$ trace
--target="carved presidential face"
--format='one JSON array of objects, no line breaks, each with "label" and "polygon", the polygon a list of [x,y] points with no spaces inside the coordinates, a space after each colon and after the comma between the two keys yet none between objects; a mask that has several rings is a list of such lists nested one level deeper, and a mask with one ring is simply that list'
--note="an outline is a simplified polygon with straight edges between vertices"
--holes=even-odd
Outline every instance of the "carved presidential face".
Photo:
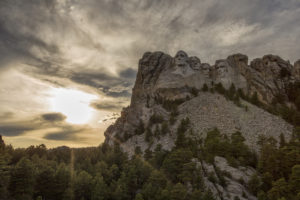
[{"label": "carved presidential face", "polygon": [[228,63],[224,61],[219,61],[221,62],[217,62],[215,66],[215,69],[217,73],[217,76],[223,78],[221,77],[225,77],[225,76],[228,72]]},{"label": "carved presidential face", "polygon": [[210,73],[210,65],[206,63],[202,63],[204,64],[201,64],[201,69],[202,73],[206,76],[204,77],[209,77]]},{"label": "carved presidential face", "polygon": [[178,51],[175,56],[175,65],[179,67],[183,67],[187,65],[188,57],[188,55],[183,51]]},{"label": "carved presidential face", "polygon": [[189,60],[190,65],[192,69],[196,70],[200,70],[201,66],[201,62],[199,58],[194,56],[192,57],[190,57]]}]

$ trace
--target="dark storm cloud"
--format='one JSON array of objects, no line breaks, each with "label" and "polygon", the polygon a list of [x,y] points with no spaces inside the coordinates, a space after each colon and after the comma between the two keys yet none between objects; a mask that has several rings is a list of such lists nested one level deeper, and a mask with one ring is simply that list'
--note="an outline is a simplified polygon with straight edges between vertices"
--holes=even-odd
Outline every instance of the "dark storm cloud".
[{"label": "dark storm cloud", "polygon": [[[103,73],[95,72],[83,72],[81,73],[74,73],[70,79],[75,82],[81,84],[96,88],[98,89],[108,96],[115,97],[127,97],[131,96],[131,88],[134,79],[127,76],[132,76],[132,74],[127,74],[133,72],[124,72],[124,74],[121,74],[121,77],[118,77]],[[126,82],[129,81],[131,82]]]},{"label": "dark storm cloud", "polygon": [[53,114],[51,113],[47,114],[44,114],[40,116],[36,116],[31,119],[27,119],[27,120],[7,122],[1,121],[0,130],[0,134],[8,137],[12,137],[22,135],[29,131],[41,129],[52,126],[51,122],[56,121],[52,119],[54,118],[48,117]]},{"label": "dark storm cloud", "polygon": [[120,71],[120,74],[119,72],[120,77],[131,79],[134,79],[136,76],[137,72],[138,71],[131,68],[127,68],[127,69]]},{"label": "dark storm cloud", "polygon": [[40,116],[46,121],[55,122],[60,121],[64,121],[66,118],[66,116],[60,113],[46,113],[48,114],[44,114]]},{"label": "dark storm cloud", "polygon": [[16,122],[18,123],[13,123],[4,125],[0,125],[0,135],[9,136],[7,137],[12,137],[22,135],[27,131],[35,130],[37,127],[35,125],[22,122]]},{"label": "dark storm cloud", "polygon": [[123,106],[122,107],[122,103],[124,104],[124,102],[116,102],[107,101],[105,102],[95,102],[91,104],[92,107],[99,110],[117,111],[120,111],[121,110]]},{"label": "dark storm cloud", "polygon": [[7,122],[1,121],[0,130],[0,134],[9,137],[19,136],[25,134],[27,131],[40,130],[47,128],[53,128],[53,126],[57,127],[68,128],[71,126],[64,121],[66,118],[63,114],[59,113],[46,113],[41,115],[35,116],[29,119],[20,121],[13,121]]},{"label": "dark storm cloud", "polygon": [[44,139],[59,141],[79,141],[83,142],[86,138],[79,135],[83,133],[89,132],[93,129],[86,125],[75,125],[65,122],[65,118],[66,118],[63,114],[59,113],[46,113],[35,117],[31,119],[20,121],[11,122],[0,125],[0,135],[8,137],[13,137],[25,135],[28,131],[41,130],[41,131],[46,130],[49,128],[55,128],[59,130],[51,132],[45,134]]},{"label": "dark storm cloud", "polygon": [[44,139],[60,141],[75,141],[81,139],[75,134],[85,131],[85,128],[76,128],[71,126],[63,128],[61,131],[59,131],[48,133],[43,137]]}]

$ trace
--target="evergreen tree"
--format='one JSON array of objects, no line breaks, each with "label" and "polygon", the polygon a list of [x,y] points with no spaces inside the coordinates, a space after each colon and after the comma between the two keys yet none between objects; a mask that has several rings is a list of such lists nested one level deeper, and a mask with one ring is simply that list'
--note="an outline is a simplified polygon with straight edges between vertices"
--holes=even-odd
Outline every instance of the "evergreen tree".
[{"label": "evergreen tree", "polygon": [[173,188],[170,193],[170,199],[173,200],[182,200],[186,199],[187,193],[187,191],[185,187],[181,183],[177,183]]},{"label": "evergreen tree", "polygon": [[204,83],[202,89],[203,92],[207,92],[208,91],[208,87],[206,83]]},{"label": "evergreen tree", "polygon": [[8,163],[9,160],[9,156],[4,151],[4,147],[2,151],[0,148],[0,200],[4,200],[8,199],[8,187],[10,176],[10,169]]},{"label": "evergreen tree", "polygon": [[34,189],[34,183],[35,179],[34,174],[34,167],[30,160],[26,158],[22,158],[12,170],[9,188],[10,194],[17,200],[31,200],[33,195]]},{"label": "evergreen tree", "polygon": [[153,137],[151,129],[149,127],[146,129],[145,140],[146,142],[150,143],[152,140],[152,135]]},{"label": "evergreen tree", "polygon": [[63,162],[58,166],[58,168],[55,173],[54,178],[54,182],[53,191],[55,191],[53,195],[54,195],[55,199],[62,199],[64,195],[67,188],[69,188],[71,180],[71,175],[70,171]]},{"label": "evergreen tree", "polygon": [[55,180],[54,178],[55,174],[54,169],[48,166],[49,167],[46,167],[37,175],[35,187],[36,194],[42,197],[42,199],[53,199],[55,198],[54,193],[55,195],[55,191],[53,190],[55,185]]},{"label": "evergreen tree", "polygon": [[104,181],[102,176],[101,174],[97,174],[95,178],[93,180],[93,185],[91,195],[91,200],[105,200],[109,198],[109,192],[108,187]]},{"label": "evergreen tree", "polygon": [[85,171],[82,171],[76,176],[75,180],[74,189],[75,199],[90,199],[91,197],[91,192],[92,186],[93,184],[91,175],[89,174]]},{"label": "evergreen tree", "polygon": [[139,193],[135,196],[135,199],[133,200],[144,200],[143,196]]},{"label": "evergreen tree", "polygon": [[300,193],[300,165],[295,165],[292,169],[292,171],[289,182],[289,188],[292,193],[296,195],[295,196]]},{"label": "evergreen tree", "polygon": [[289,194],[288,184],[287,183],[284,178],[282,178],[278,180],[274,182],[273,181],[272,188],[269,192],[268,190],[268,198],[271,200],[277,200],[283,197],[284,197]]}]

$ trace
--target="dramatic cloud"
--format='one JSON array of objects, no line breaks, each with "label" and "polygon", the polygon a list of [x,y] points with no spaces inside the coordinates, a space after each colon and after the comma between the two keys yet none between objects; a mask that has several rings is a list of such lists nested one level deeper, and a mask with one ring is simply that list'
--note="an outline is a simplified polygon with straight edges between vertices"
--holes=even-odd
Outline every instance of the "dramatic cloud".
[{"label": "dramatic cloud", "polygon": [[40,130],[53,127],[54,123],[58,127],[65,128],[70,126],[70,125],[64,122],[64,121],[66,117],[60,113],[46,113],[39,116],[32,117],[32,118],[20,121],[16,121],[4,122],[3,120],[0,126],[0,134],[9,137],[17,136],[22,135],[29,131],[37,130],[41,129]]},{"label": "dramatic cloud", "polygon": [[[72,88],[98,95],[99,99],[90,105],[99,112],[93,122],[104,120],[104,116],[120,111],[122,107],[128,105],[137,70],[138,61],[145,51],[162,51],[174,55],[179,48],[187,51],[189,55],[196,55],[204,62],[214,63],[216,59],[224,58],[231,54],[239,52],[248,55],[250,59],[268,54],[277,54],[292,62],[296,61],[299,57],[300,47],[297,40],[300,36],[300,27],[296,25],[300,19],[300,2],[296,0],[255,0],[251,1],[231,0],[185,0],[132,0],[128,1],[108,0],[38,0],[1,0],[0,5],[0,129],[5,135],[24,135],[24,133],[38,129],[35,125],[25,123],[23,118],[33,118],[37,115],[47,112],[47,105],[48,91],[54,88]],[[80,128],[71,125],[66,129],[53,131],[47,135],[45,139],[72,139]],[[53,113],[45,116],[40,116],[39,120],[58,124],[64,122],[65,117]],[[17,121],[23,123],[13,124]]]},{"label": "dramatic cloud", "polygon": [[48,114],[43,114],[42,117],[44,120],[52,122],[61,121],[65,120],[66,118],[67,117],[60,113],[46,113]]},{"label": "dramatic cloud", "polygon": [[66,141],[64,140],[74,141],[82,138],[79,137],[75,134],[78,133],[85,131],[85,128],[66,127],[65,127],[60,131],[59,131],[48,133],[44,136],[44,139],[53,140],[59,140]]},{"label": "dramatic cloud", "polygon": [[19,122],[17,123],[13,123],[4,125],[0,125],[0,134],[6,136],[10,137],[15,136],[21,135],[25,133],[26,131],[35,130],[35,128],[38,128],[34,125],[29,123]]}]

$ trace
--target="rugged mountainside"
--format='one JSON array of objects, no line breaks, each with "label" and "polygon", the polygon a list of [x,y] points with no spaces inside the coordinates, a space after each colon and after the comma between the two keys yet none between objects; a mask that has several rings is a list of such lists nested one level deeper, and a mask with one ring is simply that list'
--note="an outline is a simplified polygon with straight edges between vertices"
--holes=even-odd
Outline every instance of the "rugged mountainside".
[{"label": "rugged mountainside", "polygon": [[[205,138],[208,131],[217,128],[221,133],[229,135],[235,132],[241,132],[247,145],[254,151],[258,151],[258,140],[261,135],[278,139],[283,132],[288,140],[291,136],[294,127],[279,116],[274,115],[258,106],[238,97],[248,96],[264,105],[272,105],[284,100],[291,109],[296,106],[290,101],[289,92],[290,85],[300,80],[300,60],[293,65],[278,56],[268,55],[255,59],[248,64],[248,56],[240,54],[235,54],[227,57],[227,59],[217,60],[213,66],[206,63],[202,63],[198,57],[190,57],[183,51],[178,51],[174,58],[162,52],[145,53],[139,62],[138,71],[130,106],[124,108],[119,119],[105,131],[106,144],[120,143],[123,150],[133,155],[138,146],[143,153],[147,150],[154,150],[159,143],[163,149],[170,150],[174,147],[178,134],[178,128],[183,120],[188,119],[190,123],[188,130],[184,134],[189,137]],[[250,176],[256,171],[250,167],[235,167],[229,166],[225,158],[216,156],[214,160],[214,166],[206,162],[195,159],[205,178],[205,184],[214,194],[218,199],[233,199],[236,195],[241,199],[257,199],[240,182],[240,178],[247,182]],[[217,174],[215,166],[233,175],[227,180],[228,184],[226,188],[218,184],[213,184],[208,178],[211,173]],[[224,95],[224,90],[234,93],[232,97]],[[240,94],[236,99],[235,94]]]}]

